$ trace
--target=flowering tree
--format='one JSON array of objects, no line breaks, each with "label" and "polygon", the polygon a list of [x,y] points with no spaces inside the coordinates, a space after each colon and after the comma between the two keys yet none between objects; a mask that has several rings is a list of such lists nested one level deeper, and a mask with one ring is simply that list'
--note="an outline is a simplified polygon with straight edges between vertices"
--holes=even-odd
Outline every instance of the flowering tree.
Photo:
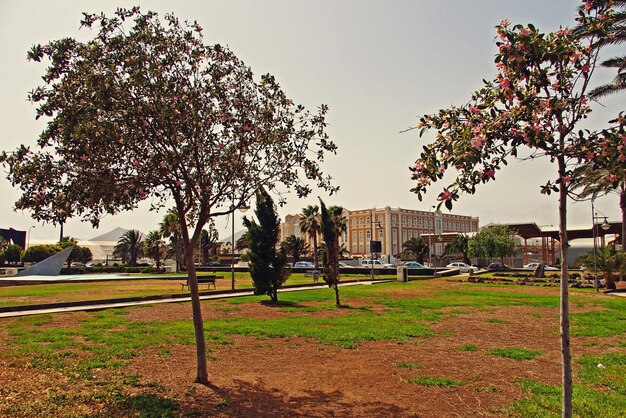
[{"label": "flowering tree", "polygon": [[27,57],[38,62],[49,59],[50,63],[43,77],[44,85],[31,91],[30,100],[37,105],[37,116],[50,119],[39,139],[37,153],[22,145],[11,155],[3,154],[0,161],[9,167],[8,179],[23,190],[15,208],[31,210],[35,219],[51,222],[62,222],[70,216],[79,216],[97,226],[102,216],[136,208],[140,201],[151,199],[153,208],[158,209],[173,201],[177,214],[189,278],[197,347],[197,382],[208,383],[205,344],[193,253],[208,218],[229,213],[249,200],[260,187],[294,189],[300,197],[311,192],[310,180],[332,193],[335,189],[318,165],[328,152],[335,153],[336,147],[325,132],[327,107],[322,105],[316,114],[289,100],[272,75],[265,75],[256,81],[251,70],[228,49],[219,45],[205,46],[198,23],[181,22],[173,15],[165,15],[164,24],[154,12],[141,13],[137,7],[130,10],[119,9],[114,16],[84,14],[81,28],[97,30],[94,39],[83,43],[69,37],[33,47]]},{"label": "flowering tree", "polygon": [[[567,29],[561,29],[555,33],[543,34],[533,26],[510,25],[506,19],[497,26],[499,52],[495,59],[497,74],[494,80],[485,82],[483,88],[474,93],[468,105],[440,110],[437,114],[424,116],[420,121],[421,133],[432,128],[438,132],[435,142],[425,146],[412,171],[412,178],[418,183],[412,190],[421,199],[428,188],[443,177],[448,169],[456,170],[457,178],[438,195],[438,200],[449,209],[461,193],[475,194],[477,185],[494,180],[496,172],[512,158],[518,157],[533,158],[544,157],[556,165],[556,175],[540,188],[542,193],[558,192],[559,198],[559,224],[562,262],[560,318],[563,372],[563,416],[572,416],[572,377],[568,305],[568,286],[566,205],[573,163],[584,162],[586,138],[575,131],[576,126],[590,111],[586,95],[591,74],[595,67],[598,52],[592,48],[593,37],[587,38],[585,45]],[[602,13],[602,10],[591,7],[582,13]]]}]

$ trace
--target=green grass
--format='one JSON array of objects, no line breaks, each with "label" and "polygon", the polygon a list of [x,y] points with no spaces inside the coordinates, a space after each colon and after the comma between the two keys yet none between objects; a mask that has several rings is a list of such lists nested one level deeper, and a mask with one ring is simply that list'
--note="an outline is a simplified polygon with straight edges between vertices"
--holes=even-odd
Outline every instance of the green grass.
[{"label": "green grass", "polygon": [[[537,418],[552,417],[557,418],[561,416],[561,389],[533,380],[525,379],[520,381],[523,390],[526,394],[526,398],[513,403],[511,409],[512,413],[519,417]],[[610,391],[598,390],[585,385],[573,385],[573,415],[577,417],[623,417],[626,412],[626,396],[621,395]]]},{"label": "green grass", "polygon": [[[626,354],[614,353],[609,353],[596,356],[583,356],[577,361],[582,367],[578,374],[581,380],[592,385],[599,386],[620,395],[626,397]],[[601,365],[604,367],[597,367]]]},{"label": "green grass", "polygon": [[461,351],[470,352],[474,352],[478,351],[479,347],[477,345],[471,344],[465,344],[458,349]]},{"label": "green grass", "polygon": [[397,362],[397,367],[405,369],[418,369],[422,368],[422,366],[416,363],[412,362],[399,362],[398,364]]},{"label": "green grass", "polygon": [[522,348],[506,348],[504,349],[493,349],[489,351],[490,354],[496,356],[508,358],[516,360],[531,360],[544,353],[540,351]]},{"label": "green grass", "polygon": [[420,376],[415,378],[406,379],[407,382],[412,384],[426,386],[431,386],[453,388],[459,387],[465,384],[465,382],[457,380],[451,378],[428,376]]},{"label": "green grass", "polygon": [[507,322],[509,321],[496,318],[490,318],[489,320],[488,318],[486,322],[491,323],[509,323]]}]

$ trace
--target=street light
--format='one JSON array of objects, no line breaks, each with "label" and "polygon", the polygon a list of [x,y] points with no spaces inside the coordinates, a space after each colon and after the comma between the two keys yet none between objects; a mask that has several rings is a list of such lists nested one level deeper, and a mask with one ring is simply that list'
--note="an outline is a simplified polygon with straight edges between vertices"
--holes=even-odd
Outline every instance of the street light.
[{"label": "street light", "polygon": [[30,241],[31,229],[34,229],[35,227],[35,225],[33,225],[28,228],[28,234],[27,239],[26,250],[30,245]]},{"label": "street light", "polygon": [[[235,217],[235,210],[236,208],[234,204],[234,197],[233,199],[233,203],[231,206],[232,213],[231,238],[231,257],[232,255],[231,264],[231,286],[232,290],[235,290],[235,243],[234,229]],[[240,212],[244,213],[250,208],[244,205],[238,208]]]},{"label": "street light", "polygon": [[594,261],[594,287],[597,293],[599,290],[599,283],[597,271],[597,225],[596,221],[603,218],[603,222],[599,225],[604,231],[608,231],[610,229],[610,225],[607,220],[607,217],[603,215],[599,217],[596,212],[594,206],[595,195],[591,198],[592,210],[592,229]]}]

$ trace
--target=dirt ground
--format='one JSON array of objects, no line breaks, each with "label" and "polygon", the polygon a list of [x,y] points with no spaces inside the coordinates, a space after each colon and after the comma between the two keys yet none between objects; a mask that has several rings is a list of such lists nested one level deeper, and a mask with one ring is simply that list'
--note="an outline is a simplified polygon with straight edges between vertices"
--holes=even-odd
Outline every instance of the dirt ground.
[{"label": "dirt ground", "polygon": [[[141,376],[134,390],[139,393],[145,388],[160,387],[165,396],[179,402],[178,413],[184,416],[245,417],[483,417],[507,416],[506,408],[514,401],[523,397],[518,380],[528,378],[554,385],[560,385],[560,355],[557,308],[514,307],[463,308],[463,312],[428,324],[435,336],[410,340],[363,342],[353,349],[324,345],[310,339],[298,338],[258,339],[253,337],[231,336],[232,344],[209,344],[211,359],[209,363],[210,387],[192,383],[195,376],[195,346],[171,346],[171,356],[164,358],[156,349],[134,359],[124,370],[124,374]],[[69,384],[61,372],[50,370],[45,372],[0,361],[0,396],[10,396],[9,402],[27,402],[32,394],[49,392]],[[235,315],[268,318],[290,315],[276,308],[255,303],[237,305],[237,310],[222,309],[215,303],[203,303],[203,316],[206,321]],[[169,304],[132,309],[127,317],[139,320],[161,320],[190,319],[190,304]],[[518,361],[489,355],[489,349],[505,347],[521,347],[540,350],[545,353],[532,360]],[[420,376],[431,376],[453,378],[467,383],[457,388],[416,385],[406,380]],[[574,355],[590,354],[592,349],[583,337],[573,340]],[[86,314],[55,314],[53,322],[67,326]],[[342,315],[341,310],[331,311],[324,310],[301,315]],[[86,405],[75,410],[77,414],[93,412],[97,405]],[[476,352],[460,351],[465,343],[480,347]],[[399,363],[416,363],[417,368],[400,368]],[[0,329],[0,344],[4,344],[9,336]],[[104,416],[117,416],[119,411],[99,411]],[[350,306],[358,306],[360,301],[351,299]],[[88,385],[74,390],[91,390]],[[487,322],[496,317],[500,322]]]}]

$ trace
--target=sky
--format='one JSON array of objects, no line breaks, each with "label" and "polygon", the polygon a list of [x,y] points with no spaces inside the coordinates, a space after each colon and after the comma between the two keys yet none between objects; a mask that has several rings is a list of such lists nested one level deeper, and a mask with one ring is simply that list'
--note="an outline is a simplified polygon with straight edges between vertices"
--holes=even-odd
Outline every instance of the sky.
[{"label": "sky", "polygon": [[[430,210],[445,183],[436,184],[421,203],[409,190],[413,186],[408,168],[413,165],[423,146],[434,139],[434,132],[420,138],[417,130],[399,133],[416,124],[422,115],[437,112],[440,108],[467,103],[471,93],[481,87],[482,79],[492,79],[496,72],[493,60],[496,53],[494,26],[507,17],[512,23],[533,24],[544,32],[574,25],[578,0],[485,0],[409,1],[327,0],[307,1],[279,0],[114,1],[66,0],[59,2],[44,0],[0,0],[0,53],[3,59],[0,68],[0,150],[11,151],[21,144],[34,145],[46,122],[35,120],[35,107],[26,100],[28,92],[40,84],[45,65],[25,60],[31,46],[68,36],[87,41],[94,33],[78,27],[83,12],[111,14],[117,8],[139,5],[144,12],[173,13],[182,20],[196,21],[203,27],[205,43],[228,45],[258,76],[270,72],[294,101],[314,111],[321,103],[330,106],[327,131],[338,147],[337,155],[328,157],[323,167],[341,189],[334,197],[317,190],[304,200],[294,194],[287,196],[287,205],[278,209],[281,217],[298,212],[321,197],[329,205],[339,205],[352,210],[385,206]],[[454,206],[453,213],[480,217],[480,224],[527,222],[558,224],[557,197],[540,195],[539,186],[555,176],[556,167],[546,160],[511,164],[496,174],[496,181],[479,187],[476,195],[464,195]],[[96,231],[89,224],[73,218],[65,226],[65,235],[86,240],[118,227],[148,232],[157,228],[165,212],[149,212],[147,202],[134,211],[105,217]],[[0,168],[0,227],[30,230],[32,240],[57,239],[59,228],[32,220],[29,213],[12,210],[19,193],[6,179],[6,168]],[[581,128],[598,129],[625,107],[626,95],[617,95],[593,105],[594,112]],[[590,225],[592,216],[590,202],[569,204],[569,225]],[[615,222],[620,220],[618,197],[611,195],[596,200],[597,211]],[[222,239],[230,235],[229,221],[224,217],[215,222]],[[597,72],[595,85],[611,80],[614,73],[604,70]],[[235,230],[241,229],[241,214],[236,213]],[[606,51],[608,57],[622,52]]]}]

